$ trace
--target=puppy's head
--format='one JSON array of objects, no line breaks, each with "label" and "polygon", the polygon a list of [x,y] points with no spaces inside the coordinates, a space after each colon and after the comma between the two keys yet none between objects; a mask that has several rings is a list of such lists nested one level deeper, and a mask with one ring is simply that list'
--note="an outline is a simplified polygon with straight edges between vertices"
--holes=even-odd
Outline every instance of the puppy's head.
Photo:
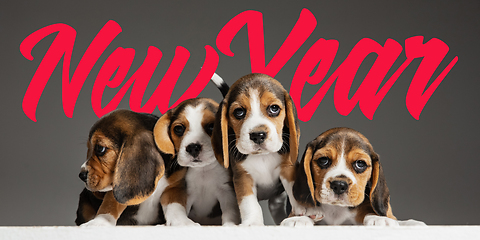
[{"label": "puppy's head", "polygon": [[218,107],[218,103],[209,98],[198,98],[186,100],[175,108],[170,110],[161,117],[156,124],[154,130],[155,141],[160,151],[177,157],[177,161],[181,166],[190,167],[203,167],[216,161],[215,156],[212,149],[211,140],[215,117]]},{"label": "puppy's head", "polygon": [[296,123],[296,115],[293,103],[288,93],[279,82],[265,74],[250,74],[241,78],[234,83],[220,105],[217,115],[212,140],[213,146],[217,159],[228,168],[229,161],[229,154],[237,154],[237,152],[244,155],[255,154],[266,154],[274,152],[289,153],[292,163],[296,161],[298,150],[299,129]]},{"label": "puppy's head", "polygon": [[350,207],[356,207],[365,201],[369,201],[374,211],[379,215],[385,216],[390,209],[389,198],[389,193],[379,160],[379,156],[375,153],[367,138],[355,130],[346,128],[334,128],[325,132],[308,144],[298,169],[297,176],[293,189],[294,195],[297,200],[301,202],[314,205],[316,203],[336,205]]},{"label": "puppy's head", "polygon": [[158,118],[152,115],[136,113],[128,110],[117,110],[105,116],[95,123],[90,131],[87,146],[87,160],[82,166],[79,176],[85,183],[87,189],[93,192],[104,192],[112,190],[117,201],[123,204],[132,205],[140,203],[146,199],[155,190],[158,180],[163,176],[164,170],[164,165],[163,160],[155,145],[152,132],[154,124]]}]

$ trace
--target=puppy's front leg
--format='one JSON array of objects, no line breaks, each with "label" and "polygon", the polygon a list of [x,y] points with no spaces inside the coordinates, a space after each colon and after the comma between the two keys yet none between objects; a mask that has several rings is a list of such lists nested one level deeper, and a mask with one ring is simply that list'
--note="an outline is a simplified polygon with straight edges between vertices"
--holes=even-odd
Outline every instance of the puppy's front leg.
[{"label": "puppy's front leg", "polygon": [[256,187],[254,181],[250,175],[246,171],[242,169],[237,169],[233,177],[235,190],[239,207],[241,219],[241,226],[250,226],[254,225],[259,226],[264,226],[262,210],[257,198]]},{"label": "puppy's front leg", "polygon": [[279,225],[287,216],[288,218],[288,213],[286,213],[286,202],[287,196],[286,192],[282,192],[282,193],[269,199],[268,202],[268,206],[272,217],[275,223],[275,224]]},{"label": "puppy's front leg", "polygon": [[226,187],[218,191],[218,195],[217,198],[220,204],[221,212],[222,210],[222,224],[225,226],[230,226],[235,225],[239,223],[239,210],[236,198],[235,199],[235,194],[231,188],[229,187],[231,186],[226,186]]},{"label": "puppy's front leg", "polygon": [[288,196],[292,207],[292,210],[289,216],[307,216],[311,218],[316,222],[321,220],[324,218],[324,214],[321,208],[311,207],[307,210],[307,208],[298,203],[293,195],[293,188],[295,176],[295,165],[285,164],[282,166],[282,170],[280,176],[281,181]]},{"label": "puppy's front leg", "polygon": [[186,171],[184,169],[173,174],[166,180],[169,182],[169,186],[165,189],[160,199],[161,204],[163,209],[167,226],[185,226],[189,225],[194,226],[199,226],[200,224],[196,223],[187,217],[187,212],[186,208],[187,202],[187,196],[186,185],[184,177]]},{"label": "puppy's front leg", "polygon": [[293,186],[295,179],[295,165],[292,165],[288,163],[291,161],[282,161],[284,162],[281,166],[282,169],[280,173],[280,179],[285,190],[287,194],[292,207],[292,211],[289,216],[301,216],[305,215],[306,211],[306,208],[299,204],[296,200],[293,195]]},{"label": "puppy's front leg", "polygon": [[117,220],[128,205],[121,204],[117,202],[113,195],[113,190],[106,193],[94,219],[81,225],[82,227],[87,226],[115,226]]}]

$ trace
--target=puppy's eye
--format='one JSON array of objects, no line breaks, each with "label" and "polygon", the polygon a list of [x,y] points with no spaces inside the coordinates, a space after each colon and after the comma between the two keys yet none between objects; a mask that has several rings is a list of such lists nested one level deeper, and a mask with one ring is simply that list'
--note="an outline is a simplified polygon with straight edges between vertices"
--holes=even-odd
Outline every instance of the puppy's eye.
[{"label": "puppy's eye", "polygon": [[185,128],[183,125],[178,125],[174,127],[173,130],[176,135],[180,137],[181,136],[184,134]]},{"label": "puppy's eye", "polygon": [[243,108],[236,108],[233,112],[234,117],[238,119],[239,119],[239,120],[244,118],[246,114],[246,110]]},{"label": "puppy's eye", "polygon": [[213,131],[214,125],[214,123],[210,123],[205,126],[205,130],[208,135],[211,135]]},{"label": "puppy's eye", "polygon": [[94,148],[95,154],[95,155],[99,156],[103,156],[106,152],[106,150],[107,148],[103,146],[96,144]]},{"label": "puppy's eye", "polygon": [[267,107],[267,111],[268,115],[274,117],[278,116],[280,112],[280,108],[279,106],[274,104],[275,105],[271,105]]},{"label": "puppy's eye", "polygon": [[362,160],[358,160],[354,162],[353,161],[353,165],[352,163],[354,170],[358,173],[362,173],[366,170],[368,166],[366,162]]},{"label": "puppy's eye", "polygon": [[321,169],[325,169],[329,167],[331,164],[331,160],[327,157],[322,157],[320,158],[316,161],[318,165]]}]

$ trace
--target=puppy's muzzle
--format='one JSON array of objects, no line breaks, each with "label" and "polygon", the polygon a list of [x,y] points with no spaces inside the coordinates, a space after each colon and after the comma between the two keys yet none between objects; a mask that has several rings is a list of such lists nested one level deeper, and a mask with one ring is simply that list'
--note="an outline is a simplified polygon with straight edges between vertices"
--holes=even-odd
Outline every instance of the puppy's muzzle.
[{"label": "puppy's muzzle", "polygon": [[81,171],[79,174],[79,178],[84,182],[86,183],[87,181],[88,176],[88,172],[86,171]]},{"label": "puppy's muzzle", "polygon": [[250,140],[257,144],[262,144],[265,140],[267,136],[267,133],[262,131],[258,131],[260,132],[254,132],[250,133]]},{"label": "puppy's muzzle", "polygon": [[195,158],[198,157],[202,149],[202,145],[201,145],[197,143],[191,143],[186,147],[186,151],[193,157]]},{"label": "puppy's muzzle", "polygon": [[330,187],[333,191],[335,194],[340,195],[346,192],[349,186],[347,182],[343,181],[341,181],[335,180],[330,183]]}]

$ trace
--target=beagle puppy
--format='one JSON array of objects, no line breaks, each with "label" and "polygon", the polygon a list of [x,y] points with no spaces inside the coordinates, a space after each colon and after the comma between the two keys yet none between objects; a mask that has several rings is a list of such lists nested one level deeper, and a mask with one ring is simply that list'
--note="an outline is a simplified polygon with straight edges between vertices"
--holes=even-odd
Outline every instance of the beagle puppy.
[{"label": "beagle puppy", "polygon": [[[241,225],[264,225],[263,216],[258,200],[269,200],[269,208],[275,221],[278,225],[287,215],[285,211],[285,190],[289,197],[293,212],[304,213],[305,208],[297,204],[291,193],[295,175],[295,164],[298,153],[298,144],[300,132],[296,120],[296,114],[293,103],[288,93],[278,81],[264,74],[253,73],[245,76],[236,81],[226,93],[216,115],[212,138],[212,146],[217,160],[232,171],[235,191],[240,211]],[[225,82],[219,83],[220,79],[214,80],[217,86],[226,86]]]},{"label": "beagle puppy", "polygon": [[397,221],[392,212],[389,192],[378,154],[374,150],[368,139],[360,133],[350,128],[333,128],[323,133],[308,144],[298,167],[293,191],[293,195],[299,203],[307,207],[307,213],[303,216],[298,216],[285,219],[281,224],[286,226],[305,225],[313,225],[318,222],[329,225],[356,224],[387,226],[408,225],[425,225],[424,223],[413,220],[403,221]]},{"label": "beagle puppy", "polygon": [[162,156],[155,146],[152,130],[159,117],[148,114],[137,113],[127,110],[117,110],[105,116],[95,123],[90,131],[87,146],[87,160],[82,166],[79,176],[81,180],[85,182],[86,187],[81,194],[77,211],[76,225],[91,226],[105,225],[110,226],[118,224],[158,224],[164,222],[159,201],[159,182],[164,173],[164,164]]},{"label": "beagle puppy", "polygon": [[[154,139],[159,150],[165,155],[164,159],[167,166],[167,180],[169,185],[165,190],[161,198],[161,203],[163,207],[167,223],[183,221],[189,223],[193,221],[205,225],[233,225],[239,222],[238,206],[236,200],[230,173],[223,166],[218,163],[212,150],[211,139],[216,113],[218,109],[218,103],[208,98],[187,99],[175,108],[170,110],[159,119],[154,128]],[[176,178],[172,182],[168,176],[172,174],[168,169],[171,164],[179,166],[177,171],[182,171],[183,178]]]}]

